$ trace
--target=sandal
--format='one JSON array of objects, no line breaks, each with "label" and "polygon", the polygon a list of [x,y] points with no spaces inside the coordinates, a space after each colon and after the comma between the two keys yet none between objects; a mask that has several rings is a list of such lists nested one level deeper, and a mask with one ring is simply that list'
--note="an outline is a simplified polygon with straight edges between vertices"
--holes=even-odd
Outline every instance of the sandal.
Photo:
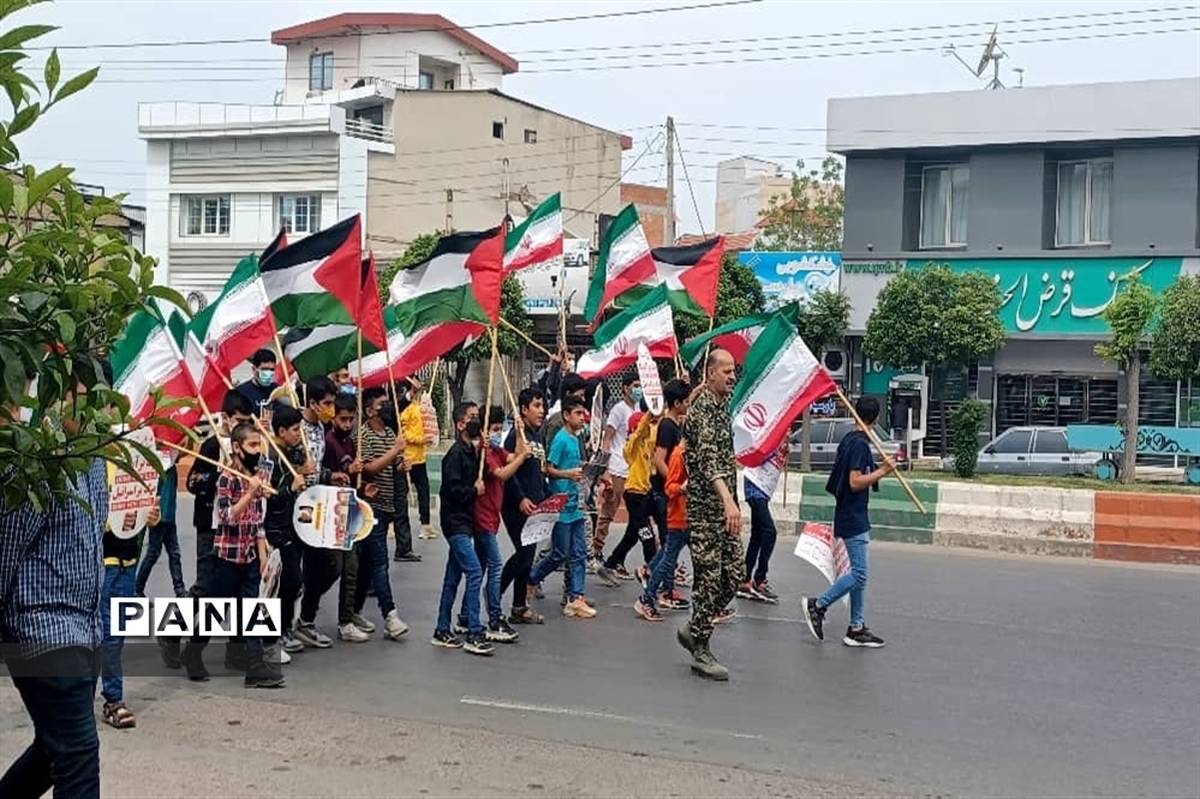
[{"label": "sandal", "polygon": [[531,608],[525,608],[520,613],[514,612],[510,618],[510,623],[514,624],[535,625],[539,625],[544,624],[545,619],[542,615]]},{"label": "sandal", "polygon": [[130,729],[136,727],[136,720],[133,713],[129,710],[123,702],[106,702],[103,707],[102,716],[104,722],[117,729]]}]

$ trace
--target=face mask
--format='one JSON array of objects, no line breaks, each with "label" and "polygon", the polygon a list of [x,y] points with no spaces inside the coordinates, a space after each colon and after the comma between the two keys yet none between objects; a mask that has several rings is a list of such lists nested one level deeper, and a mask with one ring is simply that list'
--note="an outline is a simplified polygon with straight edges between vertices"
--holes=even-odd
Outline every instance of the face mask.
[{"label": "face mask", "polygon": [[477,419],[472,419],[466,423],[464,431],[467,437],[473,441],[478,440],[481,434],[481,422]]},{"label": "face mask", "polygon": [[636,387],[632,389],[631,396],[632,400],[634,404],[640,403],[643,397],[643,393],[642,388]]},{"label": "face mask", "polygon": [[336,411],[335,408],[327,408],[319,407],[317,411],[317,417],[320,422],[324,424],[328,424],[334,419]]},{"label": "face mask", "polygon": [[253,454],[242,452],[242,461],[248,470],[253,471],[257,469],[262,454],[256,453]]},{"label": "face mask", "polygon": [[275,373],[274,370],[267,369],[259,370],[257,377],[258,383],[262,386],[269,386],[274,384]]},{"label": "face mask", "polygon": [[504,434],[503,432],[494,432],[489,435],[489,443],[492,448],[501,448],[503,444]]},{"label": "face mask", "polygon": [[354,395],[356,392],[355,385],[348,383],[340,386],[338,391],[342,394],[347,395]]}]

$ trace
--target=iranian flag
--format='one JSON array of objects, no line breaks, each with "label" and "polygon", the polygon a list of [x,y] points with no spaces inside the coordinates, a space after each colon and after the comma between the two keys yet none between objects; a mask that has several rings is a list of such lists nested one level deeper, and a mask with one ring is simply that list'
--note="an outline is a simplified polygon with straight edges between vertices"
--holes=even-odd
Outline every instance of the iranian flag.
[{"label": "iranian flag", "polygon": [[478,322],[468,321],[448,322],[416,330],[409,334],[403,333],[401,321],[393,306],[384,310],[385,322],[388,326],[388,348],[364,357],[360,374],[357,360],[349,361],[349,367],[351,374],[363,388],[385,385],[393,376],[398,379],[413,374],[471,336],[478,336],[486,330],[486,326]]},{"label": "iranian flag", "polygon": [[677,350],[672,311],[666,286],[660,285],[635,305],[612,317],[597,330],[594,337],[596,348],[587,352],[577,361],[576,372],[586,379],[608,375],[636,363],[639,345],[645,345],[654,358],[673,358]]},{"label": "iranian flag", "polygon": [[836,390],[836,384],[802,340],[794,324],[781,314],[775,314],[755,340],[746,357],[741,379],[735,389],[731,401],[735,457],[745,466],[758,466],[774,455],[793,422],[812,403]]},{"label": "iranian flag", "polygon": [[789,303],[777,311],[751,315],[734,320],[707,333],[691,338],[680,347],[680,356],[690,368],[697,368],[709,344],[729,351],[737,364],[742,365],[751,347],[771,319],[778,313],[796,325],[798,321],[799,307],[797,303]]},{"label": "iranian flag", "polygon": [[273,252],[259,264],[259,272],[278,327],[313,327],[335,324],[360,324],[365,336],[380,348],[384,345],[381,327],[359,317],[363,262],[361,220],[356,214],[333,226]]},{"label": "iranian flag", "polygon": [[210,407],[219,407],[226,390],[226,380],[235,368],[273,340],[276,330],[268,299],[259,276],[258,259],[254,256],[248,256],[239,262],[218,298],[192,318],[179,345],[182,349],[189,369],[201,394]]},{"label": "iranian flag", "polygon": [[[158,396],[166,400],[192,398],[196,396],[195,385],[169,329],[157,311],[142,309],[132,317],[121,337],[113,346],[110,355],[114,376],[113,388],[129,398],[131,417],[138,422],[143,422],[156,415]],[[193,426],[199,417],[193,405],[171,409],[167,416],[186,428]],[[183,438],[183,434],[172,428],[159,427],[155,431],[156,438],[177,441]]]},{"label": "iranian flag", "polygon": [[724,238],[719,236],[693,245],[655,248],[651,251],[655,272],[651,281],[633,287],[615,299],[613,305],[618,309],[627,307],[638,301],[659,284],[666,285],[670,302],[675,311],[709,318],[714,314],[722,259],[724,252]]},{"label": "iranian flag", "polygon": [[505,274],[521,269],[550,262],[563,257],[563,224],[560,194],[555,193],[542,202],[524,221],[506,234],[503,260],[503,269]]},{"label": "iranian flag", "polygon": [[397,272],[389,289],[391,303],[395,306],[398,322],[406,334],[431,327],[467,322],[490,325],[499,320],[501,285],[504,277],[502,263],[505,239],[501,226],[486,231],[476,232],[457,232],[441,237],[427,260]]},{"label": "iranian flag", "polygon": [[585,319],[595,327],[599,324],[602,313],[618,297],[637,286],[645,284],[651,287],[657,282],[655,264],[635,207],[630,203],[613,220],[600,243],[598,263],[592,275],[584,311]]}]

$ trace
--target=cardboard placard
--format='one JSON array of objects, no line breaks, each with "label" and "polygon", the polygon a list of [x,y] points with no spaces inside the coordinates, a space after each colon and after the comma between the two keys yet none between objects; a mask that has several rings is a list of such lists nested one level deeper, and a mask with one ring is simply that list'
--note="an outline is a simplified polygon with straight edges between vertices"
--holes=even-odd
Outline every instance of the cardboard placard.
[{"label": "cardboard placard", "polygon": [[646,345],[643,343],[638,345],[637,366],[643,397],[651,414],[655,416],[662,415],[664,402],[662,385],[657,366]]},{"label": "cardboard placard", "polygon": [[279,549],[272,549],[266,561],[266,574],[260,579],[259,598],[275,598],[279,596],[282,568],[282,557]]},{"label": "cardboard placard", "polygon": [[[850,570],[849,559],[844,542],[833,535],[832,528],[824,524],[806,522],[803,527],[794,554],[818,569],[831,584]],[[848,602],[848,595],[843,598],[843,602]]]},{"label": "cardboard placard", "polygon": [[[154,464],[150,463],[138,449],[127,447],[134,468],[141,479],[136,478],[110,463],[108,467],[108,479],[110,492],[109,503],[108,528],[118,538],[124,539],[133,538],[146,527],[150,513],[157,500],[159,476]],[[126,438],[156,452],[154,434],[149,428],[141,428],[127,433]],[[160,467],[166,468],[160,456]]]},{"label": "cardboard placard", "polygon": [[374,527],[375,517],[369,505],[359,498],[354,488],[319,485],[307,489],[297,497],[293,518],[294,526],[300,540],[313,547],[351,551],[356,541],[366,537]]},{"label": "cardboard placard", "polygon": [[[599,442],[602,441],[604,426],[604,413],[603,384],[598,384],[595,389],[590,415],[590,440],[593,447],[599,447]],[[551,443],[547,441],[547,446]]]},{"label": "cardboard placard", "polygon": [[521,534],[521,544],[526,546],[540,542],[551,537],[555,525],[567,501],[567,494],[553,494],[535,507],[535,512],[527,518]]}]

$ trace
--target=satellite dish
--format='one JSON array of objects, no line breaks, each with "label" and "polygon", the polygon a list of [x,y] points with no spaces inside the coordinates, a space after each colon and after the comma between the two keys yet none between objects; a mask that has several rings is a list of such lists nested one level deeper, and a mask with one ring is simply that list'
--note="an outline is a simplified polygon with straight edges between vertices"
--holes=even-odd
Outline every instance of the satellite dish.
[{"label": "satellite dish", "polygon": [[978,65],[975,71],[976,77],[981,77],[989,62],[993,59],[997,44],[997,26],[994,26],[991,34],[982,54]]}]

